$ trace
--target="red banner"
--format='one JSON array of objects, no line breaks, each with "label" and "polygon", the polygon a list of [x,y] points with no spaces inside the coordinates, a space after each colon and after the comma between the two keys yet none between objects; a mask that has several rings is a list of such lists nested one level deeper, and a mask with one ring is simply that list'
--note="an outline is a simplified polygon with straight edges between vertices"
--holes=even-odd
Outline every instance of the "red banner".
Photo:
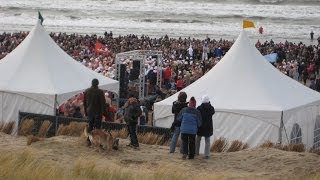
[{"label": "red banner", "polygon": [[101,54],[107,54],[109,50],[108,48],[109,47],[105,45],[98,41],[97,41],[95,45],[95,52]]}]

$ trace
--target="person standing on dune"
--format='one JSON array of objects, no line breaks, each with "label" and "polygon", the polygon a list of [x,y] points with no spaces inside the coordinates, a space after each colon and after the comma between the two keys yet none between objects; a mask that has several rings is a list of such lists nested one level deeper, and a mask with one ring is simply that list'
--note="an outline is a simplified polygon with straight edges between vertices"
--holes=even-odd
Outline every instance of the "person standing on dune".
[{"label": "person standing on dune", "polygon": [[[89,122],[89,126],[88,131],[90,132],[94,129],[100,129],[101,127],[102,115],[108,116],[107,115],[107,106],[104,94],[102,90],[98,88],[99,83],[98,79],[93,79],[91,84],[93,85],[85,91],[84,94],[84,98],[83,105],[84,103],[85,114],[88,118]],[[91,145],[89,139],[88,140],[88,145]]]},{"label": "person standing on dune", "polygon": [[200,111],[202,119],[202,124],[199,128],[197,133],[196,142],[196,155],[199,155],[200,143],[202,137],[206,138],[205,139],[205,149],[204,153],[205,155],[205,159],[209,159],[210,147],[210,138],[213,134],[213,122],[212,117],[215,113],[215,110],[213,106],[211,105],[209,97],[207,95],[203,95],[201,101],[201,105],[196,108]]},{"label": "person standing on dune", "polygon": [[183,154],[182,158],[185,159],[188,155],[188,159],[194,159],[195,153],[195,139],[198,129],[201,125],[202,124],[202,120],[200,111],[196,109],[196,101],[194,97],[191,97],[189,103],[188,107],[183,108],[180,112],[177,118],[177,120],[181,122],[181,128],[180,126],[181,134],[182,146],[183,150]]}]

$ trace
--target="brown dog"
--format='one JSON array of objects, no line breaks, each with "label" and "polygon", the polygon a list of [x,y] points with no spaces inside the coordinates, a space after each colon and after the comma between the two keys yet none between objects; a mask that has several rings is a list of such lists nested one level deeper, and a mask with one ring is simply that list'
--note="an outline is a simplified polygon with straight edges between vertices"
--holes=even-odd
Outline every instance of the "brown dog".
[{"label": "brown dog", "polygon": [[97,147],[101,147],[102,149],[106,149],[109,151],[111,151],[111,149],[118,150],[119,144],[119,139],[115,138],[113,138],[112,134],[108,131],[107,133],[105,130],[97,129],[92,130],[90,134],[88,131],[88,126],[86,126],[84,130],[84,134],[90,141],[92,146]]}]

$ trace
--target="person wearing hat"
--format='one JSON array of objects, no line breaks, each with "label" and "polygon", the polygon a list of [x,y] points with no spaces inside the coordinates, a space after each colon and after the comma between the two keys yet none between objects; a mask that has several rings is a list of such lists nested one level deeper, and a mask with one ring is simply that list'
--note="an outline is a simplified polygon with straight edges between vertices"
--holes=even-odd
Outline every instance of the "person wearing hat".
[{"label": "person wearing hat", "polygon": [[[88,117],[89,123],[88,131],[90,132],[94,129],[100,129],[101,127],[102,115],[108,116],[107,115],[107,106],[104,94],[102,90],[98,88],[99,83],[98,79],[93,79],[91,84],[93,85],[85,91],[84,94],[84,101],[83,101],[85,112],[86,117]],[[90,141],[88,138],[88,145],[90,145]]]},{"label": "person wearing hat", "polygon": [[127,130],[129,134],[130,138],[130,142],[127,146],[131,147],[135,149],[139,148],[139,144],[136,131],[139,117],[142,115],[142,111],[140,107],[140,102],[137,98],[136,99],[132,93],[131,95],[130,93],[129,98],[125,104],[122,108],[124,109],[124,119],[127,125]]},{"label": "person wearing hat", "polygon": [[196,109],[196,101],[194,97],[190,97],[189,103],[188,107],[182,109],[177,118],[181,123],[180,129],[181,133],[182,146],[183,150],[183,154],[182,158],[185,159],[188,155],[188,159],[194,159],[195,153],[195,139],[198,129],[201,125],[202,124],[202,120],[200,111]]},{"label": "person wearing hat", "polygon": [[203,95],[201,99],[201,105],[196,108],[200,111],[202,119],[202,124],[199,128],[197,133],[196,142],[196,155],[199,155],[200,143],[202,137],[205,137],[205,149],[204,156],[205,154],[205,159],[208,159],[209,158],[210,148],[210,138],[213,134],[213,128],[212,117],[215,113],[215,110],[213,106],[211,105],[209,97],[207,95]]},{"label": "person wearing hat", "polygon": [[[170,129],[173,134],[170,144],[170,153],[174,153],[176,147],[177,141],[180,135],[180,128],[181,122],[177,120],[178,115],[182,109],[188,106],[188,102],[186,102],[187,98],[187,94],[186,93],[181,91],[178,96],[178,97],[177,101],[174,101],[172,105],[172,112],[174,115],[174,120],[172,124]],[[182,151],[182,145],[180,145],[180,153],[184,153]]]}]

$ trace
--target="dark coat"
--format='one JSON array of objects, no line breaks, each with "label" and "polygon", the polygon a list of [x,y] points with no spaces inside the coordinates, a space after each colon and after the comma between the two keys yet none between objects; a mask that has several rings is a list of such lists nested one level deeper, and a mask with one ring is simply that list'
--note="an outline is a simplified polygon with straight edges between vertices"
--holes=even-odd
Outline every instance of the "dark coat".
[{"label": "dark coat", "polygon": [[212,117],[215,112],[215,110],[213,106],[209,103],[203,103],[199,106],[196,108],[200,111],[202,119],[202,124],[198,130],[198,131],[197,135],[207,137],[209,137],[213,135],[213,126]]},{"label": "dark coat", "polygon": [[138,123],[138,119],[141,115],[142,113],[142,109],[141,111],[140,105],[136,98],[129,98],[128,100],[123,107],[124,109],[124,118],[125,122],[129,125],[136,125]]},{"label": "dark coat", "polygon": [[181,122],[177,120],[177,117],[180,111],[184,108],[188,106],[188,102],[182,102],[176,101],[174,102],[173,103],[172,108],[172,112],[174,115],[174,122],[172,124],[172,128],[175,127],[180,127],[181,123]]},{"label": "dark coat", "polygon": [[103,115],[107,115],[107,106],[104,94],[102,90],[97,87],[89,87],[84,93],[84,105],[86,116],[90,115],[97,115],[101,116]]}]

